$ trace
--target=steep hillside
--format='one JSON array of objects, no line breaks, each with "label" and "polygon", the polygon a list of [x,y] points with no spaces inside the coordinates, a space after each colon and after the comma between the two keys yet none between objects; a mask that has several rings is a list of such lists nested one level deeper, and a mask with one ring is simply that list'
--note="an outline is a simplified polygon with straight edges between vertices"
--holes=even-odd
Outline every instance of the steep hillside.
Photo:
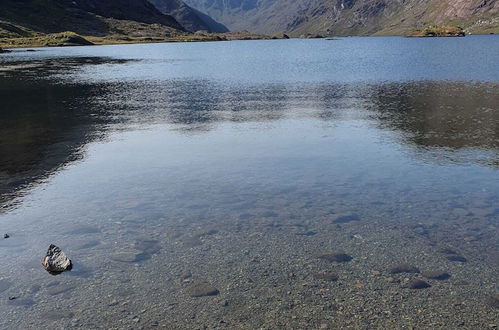
[{"label": "steep hillside", "polygon": [[73,31],[80,34],[100,36],[115,32],[112,22],[118,21],[160,25],[177,31],[185,29],[171,16],[164,15],[146,0],[108,0],[104,1],[96,0],[0,0],[0,34],[7,35],[9,34],[23,36],[31,31],[46,33],[54,33],[64,31]]},{"label": "steep hillside", "polygon": [[454,24],[463,26],[469,32],[480,33],[499,32],[499,0],[297,0],[293,1],[283,0],[185,0],[188,4],[206,13],[227,26],[230,30],[247,30],[260,33],[273,33],[281,31],[289,32],[296,36],[308,33],[314,33],[330,35],[403,34],[420,27],[428,25]]},{"label": "steep hillside", "polygon": [[219,33],[228,32],[228,29],[222,24],[217,22],[207,15],[197,10],[192,8],[180,0],[149,0],[155,7],[163,13],[173,16],[181,25],[189,31],[194,32],[201,30]]}]

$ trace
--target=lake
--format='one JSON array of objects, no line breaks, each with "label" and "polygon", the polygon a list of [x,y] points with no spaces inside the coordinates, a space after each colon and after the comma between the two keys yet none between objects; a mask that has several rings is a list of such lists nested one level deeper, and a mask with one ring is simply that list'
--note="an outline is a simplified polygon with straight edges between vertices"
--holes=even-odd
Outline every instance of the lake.
[{"label": "lake", "polygon": [[[203,329],[420,329],[489,329],[499,325],[499,36],[418,39],[394,37],[344,38],[337,40],[287,40],[152,44],[19,50],[0,56],[0,292],[0,329],[50,328]],[[73,270],[54,277],[45,271],[40,263],[50,243],[59,246],[73,260]]]}]

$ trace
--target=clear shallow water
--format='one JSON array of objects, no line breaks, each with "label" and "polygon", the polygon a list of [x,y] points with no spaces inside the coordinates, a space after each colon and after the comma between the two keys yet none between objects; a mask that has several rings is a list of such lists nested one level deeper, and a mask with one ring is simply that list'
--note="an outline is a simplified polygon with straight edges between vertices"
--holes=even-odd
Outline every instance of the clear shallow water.
[{"label": "clear shallow water", "polygon": [[[499,39],[493,35],[453,39],[347,38],[338,41],[308,40],[142,45],[43,49],[33,53],[17,52],[0,57],[0,90],[2,121],[0,128],[0,229],[12,237],[0,242],[0,252],[6,261],[0,266],[2,326],[18,328],[49,326],[61,327],[284,328],[419,326],[429,328],[482,328],[497,323],[497,295],[499,192],[499,98],[498,85]],[[428,280],[433,287],[422,290],[405,289],[407,279],[423,277],[414,274],[392,275],[388,269],[404,261],[425,270],[439,270],[451,273],[449,281]],[[60,245],[75,262],[75,270],[54,278],[41,269],[39,262],[50,242]],[[191,283],[209,282],[221,292],[215,297],[192,298],[188,293]],[[316,258],[315,254],[342,249],[354,258],[346,264],[330,264]],[[335,272],[340,278],[335,283],[317,280],[316,273]],[[452,249],[468,262],[450,261],[444,249]],[[360,221],[334,222],[341,215],[355,215]]]}]

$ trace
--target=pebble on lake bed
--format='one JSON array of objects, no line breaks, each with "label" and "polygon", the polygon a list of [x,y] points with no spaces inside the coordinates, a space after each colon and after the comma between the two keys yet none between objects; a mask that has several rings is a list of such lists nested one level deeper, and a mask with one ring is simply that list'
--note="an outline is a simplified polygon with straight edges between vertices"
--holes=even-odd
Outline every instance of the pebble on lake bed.
[{"label": "pebble on lake bed", "polygon": [[190,296],[193,297],[214,296],[219,294],[219,290],[214,287],[209,283],[205,282],[200,282],[202,283],[195,283],[187,287],[187,291]]},{"label": "pebble on lake bed", "polygon": [[445,280],[450,278],[451,276],[451,275],[445,272],[439,271],[423,271],[422,274],[422,276],[429,279],[438,280]]},{"label": "pebble on lake bed", "polygon": [[489,296],[487,300],[488,304],[492,307],[499,309],[499,294],[494,294],[496,295]]},{"label": "pebble on lake bed", "polygon": [[351,256],[341,251],[336,251],[338,252],[330,252],[319,254],[318,253],[317,258],[331,262],[348,262],[352,260]]},{"label": "pebble on lake bed", "polygon": [[420,270],[416,267],[412,265],[403,263],[405,264],[399,264],[391,268],[390,271],[391,274],[410,273],[420,273]]},{"label": "pebble on lake bed", "polygon": [[407,288],[412,289],[423,289],[431,287],[432,286],[428,283],[422,280],[418,279],[411,279],[406,286]]},{"label": "pebble on lake bed", "polygon": [[347,215],[337,215],[332,219],[332,223],[341,224],[359,221],[361,220],[359,216],[351,214]]},{"label": "pebble on lake bed", "polygon": [[317,280],[320,280],[333,282],[338,280],[339,278],[339,276],[337,274],[333,273],[318,273],[313,275],[313,278]]},{"label": "pebble on lake bed", "polygon": [[61,249],[53,244],[51,244],[48,249],[45,257],[43,258],[42,263],[43,267],[51,274],[56,275],[61,273],[72,269],[72,263],[70,259],[66,256],[64,252],[61,251]]},{"label": "pebble on lake bed", "polygon": [[461,262],[463,263],[467,262],[467,259],[465,257],[458,255],[450,255],[446,257],[449,261],[457,262]]}]

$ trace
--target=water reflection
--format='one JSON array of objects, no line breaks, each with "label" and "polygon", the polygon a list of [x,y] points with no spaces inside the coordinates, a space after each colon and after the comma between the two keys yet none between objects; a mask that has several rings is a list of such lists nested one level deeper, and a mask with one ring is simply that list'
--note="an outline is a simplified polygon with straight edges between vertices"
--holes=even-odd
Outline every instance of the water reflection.
[{"label": "water reflection", "polygon": [[499,141],[499,96],[497,83],[418,82],[374,84],[282,84],[238,85],[198,79],[179,79],[160,81],[115,82],[106,84],[86,82],[67,83],[61,73],[66,75],[90,65],[116,64],[116,60],[101,58],[71,58],[62,59],[37,60],[26,67],[18,63],[9,63],[0,80],[0,97],[2,101],[2,121],[0,131],[0,201],[3,205],[14,196],[19,189],[40,181],[68,163],[83,158],[86,143],[104,138],[109,130],[127,130],[136,125],[169,124],[178,132],[198,133],[216,130],[219,123],[272,122],[287,119],[310,118],[333,123],[337,121],[362,121],[377,129],[397,132],[398,144],[416,147],[421,158],[432,158],[435,147],[467,152],[451,155],[436,150],[436,159],[453,162],[478,163],[497,166]]},{"label": "water reflection", "polygon": [[106,110],[92,105],[93,100],[105,91],[98,85],[65,84],[50,77],[62,70],[82,70],[82,65],[107,63],[102,59],[82,59],[38,61],[32,62],[28,65],[22,62],[10,62],[2,66],[4,76],[0,78],[0,99],[2,100],[0,132],[0,203],[4,203],[12,198],[14,192],[23,187],[28,187],[42,180],[68,163],[83,158],[83,147],[91,141],[102,138],[105,133],[105,128],[112,118]]}]

